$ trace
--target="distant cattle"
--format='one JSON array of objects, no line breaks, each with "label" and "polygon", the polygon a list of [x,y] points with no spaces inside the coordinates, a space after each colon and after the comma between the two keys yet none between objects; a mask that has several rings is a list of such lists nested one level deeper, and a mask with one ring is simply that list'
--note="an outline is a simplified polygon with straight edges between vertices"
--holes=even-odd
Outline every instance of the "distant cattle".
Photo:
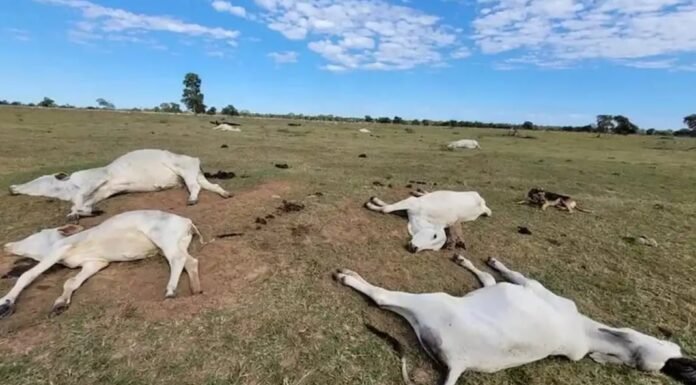
[{"label": "distant cattle", "polygon": [[368,129],[366,128],[362,128],[358,130],[361,133],[368,133],[368,134],[372,132]]},{"label": "distant cattle", "polygon": [[[52,312],[59,313],[65,310],[70,304],[72,295],[87,279],[113,262],[124,262],[142,259],[162,253],[170,264],[170,275],[165,294],[166,298],[174,297],[180,275],[185,269],[189,278],[191,291],[196,294],[201,292],[198,270],[198,261],[189,254],[187,250],[194,235],[201,237],[197,228],[190,219],[161,211],[145,210],[121,213],[92,228],[85,230],[79,225],[68,225],[57,228],[43,230],[20,241],[7,243],[4,248],[7,253],[34,259],[39,263],[21,275],[9,293],[0,299],[0,319],[13,314],[16,300],[20,293],[40,275],[56,263],[72,268],[82,267],[81,272],[66,281],[62,295],[55,301]],[[108,292],[102,294],[109,296]]]},{"label": "distant cattle", "polygon": [[189,191],[188,205],[196,204],[201,188],[218,194],[226,198],[231,195],[217,184],[210,183],[202,173],[199,158],[176,154],[165,150],[145,149],[130,152],[116,159],[107,166],[79,171],[69,174],[59,173],[42,176],[24,184],[10,186],[10,194],[17,195],[44,196],[73,202],[69,217],[75,219],[81,217],[94,215],[94,205],[118,193],[158,191],[185,184]]},{"label": "distant cattle", "polygon": [[241,132],[242,130],[227,123],[221,123],[212,129],[217,130],[229,132]]},{"label": "distant cattle", "polygon": [[462,149],[479,149],[481,148],[479,144],[476,140],[466,139],[461,139],[463,140],[454,141],[448,144],[448,149],[452,150],[461,148]]}]

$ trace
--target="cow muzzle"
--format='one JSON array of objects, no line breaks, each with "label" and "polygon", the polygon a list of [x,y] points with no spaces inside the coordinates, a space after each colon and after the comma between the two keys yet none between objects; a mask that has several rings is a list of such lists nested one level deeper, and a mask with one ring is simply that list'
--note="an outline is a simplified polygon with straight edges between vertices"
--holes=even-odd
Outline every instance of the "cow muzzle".
[{"label": "cow muzzle", "polygon": [[407,246],[406,247],[407,250],[412,253],[417,253],[419,251],[418,248],[411,243],[409,242]]},{"label": "cow muzzle", "polygon": [[18,195],[20,194],[16,191],[16,187],[14,186],[10,186],[8,189],[10,195]]}]

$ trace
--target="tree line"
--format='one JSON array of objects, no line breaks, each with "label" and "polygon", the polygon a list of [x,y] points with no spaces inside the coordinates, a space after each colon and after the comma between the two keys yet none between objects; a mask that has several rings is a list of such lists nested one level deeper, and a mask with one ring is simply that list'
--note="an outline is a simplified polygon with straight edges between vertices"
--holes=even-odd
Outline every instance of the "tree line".
[{"label": "tree line", "polygon": [[[635,134],[689,136],[696,137],[696,114],[691,114],[682,119],[687,128],[674,131],[672,130],[642,129],[622,115],[613,115],[605,114],[597,115],[595,123],[581,126],[538,126],[528,120],[520,124],[457,120],[440,120],[418,119],[406,120],[398,116],[374,118],[368,114],[362,118],[336,116],[329,114],[311,115],[288,113],[290,114],[267,114],[253,113],[245,110],[239,111],[231,103],[218,111],[215,106],[207,107],[204,102],[205,98],[202,89],[202,81],[199,75],[195,73],[188,73],[184,76],[181,102],[189,113],[199,114],[240,116],[293,119],[340,122],[358,122],[384,124],[405,124],[417,126],[463,127],[504,129],[511,130],[516,134],[518,129],[527,130],[552,130],[572,132],[588,132],[600,134],[611,134],[628,135]],[[159,105],[151,108],[132,108],[131,111],[141,111],[175,113],[183,113],[181,104],[174,102],[164,102]],[[77,108],[68,104],[58,105],[52,98],[45,97],[37,103],[27,103],[28,107]],[[86,109],[104,109],[111,110],[116,109],[114,104],[103,98],[98,98],[96,107],[90,106]],[[0,100],[0,105],[9,105],[22,106],[22,102]]]}]

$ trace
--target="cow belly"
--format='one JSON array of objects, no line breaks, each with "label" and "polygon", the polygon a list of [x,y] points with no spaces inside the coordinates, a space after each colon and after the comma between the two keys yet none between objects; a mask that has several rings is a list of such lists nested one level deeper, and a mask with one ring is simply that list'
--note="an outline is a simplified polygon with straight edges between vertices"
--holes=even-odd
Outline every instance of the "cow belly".
[{"label": "cow belly", "polygon": [[146,258],[157,254],[159,250],[157,246],[146,236],[142,232],[135,230],[129,230],[125,231],[116,231],[103,236],[94,236],[82,241],[71,249],[68,256],[63,260],[64,264],[69,267],[73,267],[81,265],[86,261],[96,259],[111,262],[124,262],[137,260]]},{"label": "cow belly", "polygon": [[168,168],[164,167],[144,167],[140,168],[132,168],[128,170],[122,170],[109,181],[112,190],[132,192],[143,192],[156,191],[176,187],[181,185],[181,180],[178,175]]}]

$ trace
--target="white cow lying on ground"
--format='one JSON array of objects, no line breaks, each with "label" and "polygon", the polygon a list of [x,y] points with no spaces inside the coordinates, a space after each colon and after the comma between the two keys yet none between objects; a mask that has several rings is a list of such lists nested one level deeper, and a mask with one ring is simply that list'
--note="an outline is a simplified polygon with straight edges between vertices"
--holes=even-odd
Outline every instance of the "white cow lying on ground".
[{"label": "white cow lying on ground", "polygon": [[479,149],[481,148],[479,144],[476,140],[467,139],[463,139],[463,140],[454,141],[448,144],[447,148],[451,150],[459,148],[468,149]]},{"label": "white cow lying on ground", "polygon": [[[492,212],[486,205],[485,200],[476,192],[435,191],[430,193],[422,192],[414,194],[414,196],[390,205],[373,196],[366,204],[366,207],[371,210],[384,213],[389,213],[406,210],[408,215],[408,231],[412,238],[408,246],[409,251],[414,252],[426,250],[440,250],[449,240],[449,246],[453,247],[462,242],[461,229],[461,223],[476,220],[480,215],[491,216]],[[447,238],[446,228],[449,228],[451,237]]]},{"label": "white cow lying on ground", "polygon": [[[444,293],[417,294],[389,291],[370,284],[354,272],[345,269],[336,273],[335,279],[369,297],[380,307],[397,313],[409,322],[426,352],[448,370],[444,385],[454,385],[464,371],[491,373],[533,362],[551,356],[563,356],[577,362],[588,354],[595,362],[623,364],[648,372],[660,371],[688,384],[696,384],[696,361],[683,357],[679,345],[643,334],[631,329],[616,329],[597,322],[579,313],[573,301],[556,295],[537,282],[507,268],[495,259],[489,259],[488,264],[510,282],[496,283],[493,276],[474,267],[473,263],[458,255],[456,262],[475,274],[484,287],[458,298]],[[405,382],[409,383],[405,360],[402,355],[402,373]]]},{"label": "white cow lying on ground", "polygon": [[359,132],[362,133],[370,133],[372,132],[368,129],[366,128],[363,128],[359,129]]},{"label": "white cow lying on ground", "polygon": [[159,191],[181,185],[182,179],[189,191],[188,205],[197,203],[199,193],[202,188],[216,193],[226,198],[231,195],[218,185],[210,183],[201,172],[200,159],[163,150],[145,149],[130,152],[118,158],[105,167],[89,169],[75,172],[70,175],[63,173],[42,176],[25,184],[10,186],[10,193],[14,195],[19,194],[50,197],[72,202],[73,204],[69,217],[75,219],[80,217],[93,215],[93,205],[118,193]]},{"label": "white cow lying on ground", "polygon": [[4,247],[7,253],[34,259],[39,263],[21,275],[9,293],[0,299],[0,318],[7,317],[13,313],[18,295],[41,274],[55,264],[61,264],[71,268],[83,268],[78,274],[65,282],[63,294],[55,301],[52,313],[59,314],[69,306],[73,292],[81,286],[87,279],[113,262],[132,261],[146,258],[162,252],[170,266],[170,277],[166,287],[166,298],[174,298],[180,274],[185,269],[189,277],[191,290],[195,294],[201,293],[201,289],[198,271],[198,261],[189,254],[187,250],[195,233],[203,243],[201,235],[191,220],[166,212],[150,210],[124,212],[115,216],[92,228],[83,231],[83,227],[76,225],[68,225],[57,228],[43,230],[17,242],[7,243]]},{"label": "white cow lying on ground", "polygon": [[239,128],[226,123],[222,123],[213,128],[213,130],[218,130],[230,132],[239,132],[243,131]]}]

